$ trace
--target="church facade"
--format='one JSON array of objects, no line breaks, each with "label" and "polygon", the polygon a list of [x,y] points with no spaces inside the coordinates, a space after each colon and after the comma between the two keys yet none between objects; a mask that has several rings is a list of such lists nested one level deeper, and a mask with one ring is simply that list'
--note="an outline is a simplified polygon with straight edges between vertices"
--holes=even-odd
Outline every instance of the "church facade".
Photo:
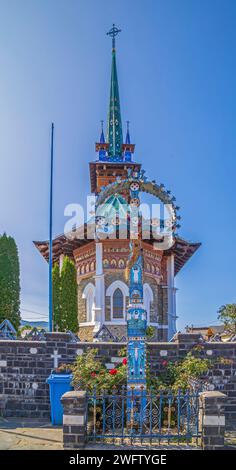
[{"label": "church facade", "polygon": [[[130,242],[129,238],[110,236],[92,239],[87,236],[87,223],[84,227],[85,238],[67,238],[64,233],[53,240],[53,261],[61,263],[65,255],[74,259],[77,271],[79,336],[81,340],[91,341],[98,339],[101,332],[105,330],[105,335],[121,340],[127,338],[127,311],[129,296],[129,288],[125,273],[130,251]],[[159,341],[169,341],[176,332],[176,297],[175,276],[201,244],[189,242],[175,235],[173,246],[167,249],[156,248],[155,241],[152,237],[142,238],[143,265],[143,292],[144,304],[147,314],[147,324],[153,327],[155,332],[153,339]],[[128,124],[125,139],[123,135],[116,61],[115,39],[113,35],[110,95],[106,138],[102,127],[99,142],[95,144],[96,159],[89,163],[91,192],[98,196],[107,187],[116,181],[126,180],[130,172],[140,172],[142,165],[134,160],[135,145],[131,143],[130,134]],[[114,211],[118,208],[130,203],[128,192],[124,189],[122,193],[114,194],[106,201],[107,207]],[[44,258],[48,261],[49,253],[49,241],[38,241],[34,243]]]}]

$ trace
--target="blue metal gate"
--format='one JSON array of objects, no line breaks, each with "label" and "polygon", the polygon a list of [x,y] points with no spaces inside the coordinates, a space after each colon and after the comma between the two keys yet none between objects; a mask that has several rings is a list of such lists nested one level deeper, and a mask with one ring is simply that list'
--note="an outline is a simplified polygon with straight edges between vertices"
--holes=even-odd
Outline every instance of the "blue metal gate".
[{"label": "blue metal gate", "polygon": [[98,393],[95,388],[92,393],[87,393],[87,440],[95,442],[103,440],[110,443],[122,443],[140,441],[150,443],[172,442],[179,443],[188,443],[194,440],[197,445],[200,436],[199,425],[199,405],[198,392],[183,392],[180,390],[175,394],[170,391],[161,391],[157,393],[153,391],[147,391],[142,390],[138,395],[123,388],[119,393],[114,390],[113,394],[107,394],[106,392]]}]

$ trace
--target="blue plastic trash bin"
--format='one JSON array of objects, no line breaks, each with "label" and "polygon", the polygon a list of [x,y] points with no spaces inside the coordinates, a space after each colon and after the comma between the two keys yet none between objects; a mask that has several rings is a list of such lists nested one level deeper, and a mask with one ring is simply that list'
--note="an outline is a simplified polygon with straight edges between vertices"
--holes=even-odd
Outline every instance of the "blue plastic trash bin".
[{"label": "blue plastic trash bin", "polygon": [[60,400],[63,394],[74,389],[71,385],[72,378],[72,374],[56,374],[52,373],[45,382],[49,384],[50,391],[50,395],[51,417],[51,421],[53,425],[63,425],[63,408]]}]

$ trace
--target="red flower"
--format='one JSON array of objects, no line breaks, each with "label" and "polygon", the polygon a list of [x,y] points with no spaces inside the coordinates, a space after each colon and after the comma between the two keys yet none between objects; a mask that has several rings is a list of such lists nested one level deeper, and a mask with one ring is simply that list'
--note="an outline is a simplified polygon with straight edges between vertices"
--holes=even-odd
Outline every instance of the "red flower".
[{"label": "red flower", "polygon": [[167,360],[163,360],[162,363],[163,366],[167,366],[168,365],[168,361]]},{"label": "red flower", "polygon": [[116,375],[118,371],[116,370],[118,369],[111,369],[110,371],[109,369],[109,374],[114,375]]},{"label": "red flower", "polygon": [[127,365],[127,358],[124,358],[122,362],[123,365]]},{"label": "red flower", "polygon": [[92,372],[91,375],[91,377],[95,377],[96,376],[96,372]]}]

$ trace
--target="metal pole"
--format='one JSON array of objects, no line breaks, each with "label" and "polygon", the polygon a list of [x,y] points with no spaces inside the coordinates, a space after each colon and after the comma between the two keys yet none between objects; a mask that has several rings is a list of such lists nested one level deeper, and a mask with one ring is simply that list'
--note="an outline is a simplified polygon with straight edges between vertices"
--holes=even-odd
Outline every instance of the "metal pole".
[{"label": "metal pole", "polygon": [[52,233],[52,220],[53,198],[53,160],[54,154],[53,156],[54,146],[54,123],[52,123],[51,128],[51,151],[50,174],[50,198],[49,221],[49,331],[52,332],[53,330],[53,293],[52,278],[53,256]]}]

